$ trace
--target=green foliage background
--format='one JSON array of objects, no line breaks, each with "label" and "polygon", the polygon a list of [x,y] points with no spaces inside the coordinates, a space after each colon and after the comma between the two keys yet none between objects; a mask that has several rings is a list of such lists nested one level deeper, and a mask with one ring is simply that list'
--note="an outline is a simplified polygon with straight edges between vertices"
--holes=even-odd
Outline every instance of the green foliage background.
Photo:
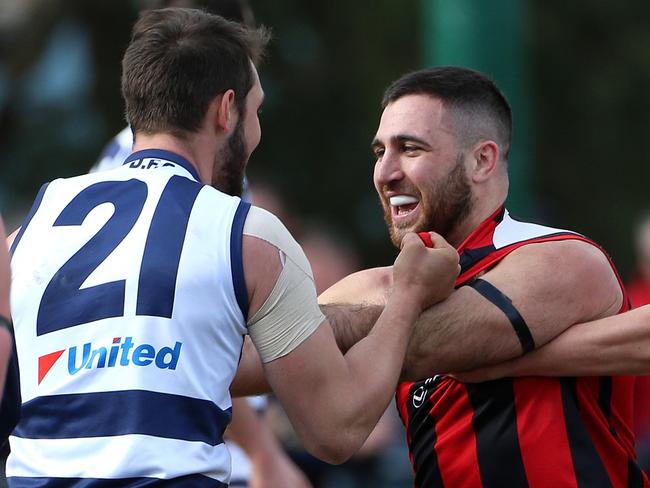
[{"label": "green foliage background", "polygon": [[[424,41],[421,1],[401,0],[307,2],[296,0],[250,0],[258,21],[274,29],[274,40],[261,76],[268,97],[262,114],[263,142],[250,161],[250,180],[276,184],[294,214],[325,222],[359,247],[366,266],[386,263],[395,254],[388,241],[371,179],[373,163],[369,147],[380,114],[379,103],[384,86],[405,71],[422,67]],[[627,275],[633,267],[632,228],[635,221],[650,205],[646,188],[650,178],[645,142],[650,125],[650,3],[639,0],[625,2],[537,0],[529,2],[526,45],[529,66],[531,119],[534,131],[527,160],[532,206],[527,217],[588,234],[606,247]],[[137,8],[128,1],[32,0],[27,21],[0,22],[2,57],[0,61],[0,208],[16,226],[43,181],[86,171],[109,138],[124,126],[119,89],[119,63]],[[67,100],[35,102],[27,90],[35,68],[60,24],[73,25],[85,35],[89,62],[87,90],[70,94]],[[57,69],[68,70],[64,62]]]}]

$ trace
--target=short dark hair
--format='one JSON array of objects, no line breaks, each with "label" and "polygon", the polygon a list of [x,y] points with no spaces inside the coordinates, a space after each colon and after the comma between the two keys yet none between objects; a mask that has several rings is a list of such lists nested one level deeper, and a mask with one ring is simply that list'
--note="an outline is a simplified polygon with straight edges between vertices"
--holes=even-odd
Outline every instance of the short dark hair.
[{"label": "short dark hair", "polygon": [[512,125],[512,114],[510,106],[504,95],[486,75],[468,68],[453,66],[444,66],[424,69],[406,74],[394,82],[386,89],[382,101],[382,109],[393,101],[408,95],[426,95],[440,99],[447,110],[452,113],[459,124],[457,137],[462,138],[466,143],[473,144],[481,137],[493,137],[501,147],[503,159],[507,161],[511,143]]},{"label": "short dark hair", "polygon": [[234,89],[236,105],[240,113],[244,113],[246,96],[253,86],[254,78],[250,63],[259,63],[270,35],[264,28],[254,29],[196,9],[167,8],[143,12],[134,27],[131,42],[126,51],[122,63],[122,93],[125,101],[127,119],[133,130],[149,133],[166,132],[182,137],[199,129],[211,99],[229,89]]},{"label": "short dark hair", "polygon": [[255,26],[255,20],[253,12],[249,4],[248,0],[138,0],[139,7],[143,9],[156,9],[168,7],[180,7],[195,8],[203,10],[209,13],[216,14],[229,20],[244,24],[250,27]]}]

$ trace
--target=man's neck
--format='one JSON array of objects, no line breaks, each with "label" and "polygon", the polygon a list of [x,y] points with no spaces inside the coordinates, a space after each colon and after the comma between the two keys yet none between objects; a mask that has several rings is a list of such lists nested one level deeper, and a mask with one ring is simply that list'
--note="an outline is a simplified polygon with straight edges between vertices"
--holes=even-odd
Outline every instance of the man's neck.
[{"label": "man's neck", "polygon": [[458,223],[447,236],[447,241],[456,248],[458,248],[480,224],[490,217],[500,206],[504,205],[504,201],[495,202],[483,205],[476,204],[468,216]]},{"label": "man's neck", "polygon": [[448,242],[457,249],[477,227],[488,218],[500,207],[504,205],[508,194],[509,185],[507,174],[504,173],[479,186],[475,186],[472,193],[472,205],[469,214],[457,223],[447,236],[444,236]]}]

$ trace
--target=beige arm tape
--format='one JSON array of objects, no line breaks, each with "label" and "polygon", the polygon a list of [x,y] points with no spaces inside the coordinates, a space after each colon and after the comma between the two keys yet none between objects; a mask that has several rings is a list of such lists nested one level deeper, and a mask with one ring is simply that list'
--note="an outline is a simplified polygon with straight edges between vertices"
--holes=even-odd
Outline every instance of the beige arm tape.
[{"label": "beige arm tape", "polygon": [[264,240],[278,249],[283,268],[272,291],[262,306],[249,320],[247,324],[250,337],[257,349],[263,362],[267,363],[288,354],[309,337],[325,319],[317,303],[317,296],[310,264],[301,248],[277,217],[261,208],[251,206],[243,230],[244,235],[252,236]]}]

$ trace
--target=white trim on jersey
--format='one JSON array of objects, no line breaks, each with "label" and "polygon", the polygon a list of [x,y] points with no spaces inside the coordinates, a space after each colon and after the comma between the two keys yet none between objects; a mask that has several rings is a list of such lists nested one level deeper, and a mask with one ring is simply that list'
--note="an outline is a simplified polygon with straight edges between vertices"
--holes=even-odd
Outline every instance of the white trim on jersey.
[{"label": "white trim on jersey", "polygon": [[[129,466],[129,477],[144,477],[164,479],[175,478],[197,473],[227,483],[230,479],[229,468],[215,470],[215,466],[230,466],[230,455],[225,445],[210,446],[201,442],[191,442],[133,434],[119,437],[97,437],[77,439],[44,439],[40,440],[12,438],[12,450],[19,450],[27,455],[20,458],[10,456],[7,466],[7,475],[19,477],[92,478],[117,479],[122,478],[123,466]],[[139,448],[144,442],[149,447],[145,450]],[[153,463],[151,457],[151,452],[157,453]],[[179,453],[182,453],[183,462],[179,463]],[[53,452],[57,453],[56,457],[50,456]],[[22,463],[20,459],[29,461]]]},{"label": "white trim on jersey", "polygon": [[496,226],[493,236],[493,244],[497,250],[512,244],[558,233],[565,233],[576,234],[575,232],[567,230],[553,228],[538,224],[519,221],[512,218],[506,209],[505,213],[501,222]]}]

